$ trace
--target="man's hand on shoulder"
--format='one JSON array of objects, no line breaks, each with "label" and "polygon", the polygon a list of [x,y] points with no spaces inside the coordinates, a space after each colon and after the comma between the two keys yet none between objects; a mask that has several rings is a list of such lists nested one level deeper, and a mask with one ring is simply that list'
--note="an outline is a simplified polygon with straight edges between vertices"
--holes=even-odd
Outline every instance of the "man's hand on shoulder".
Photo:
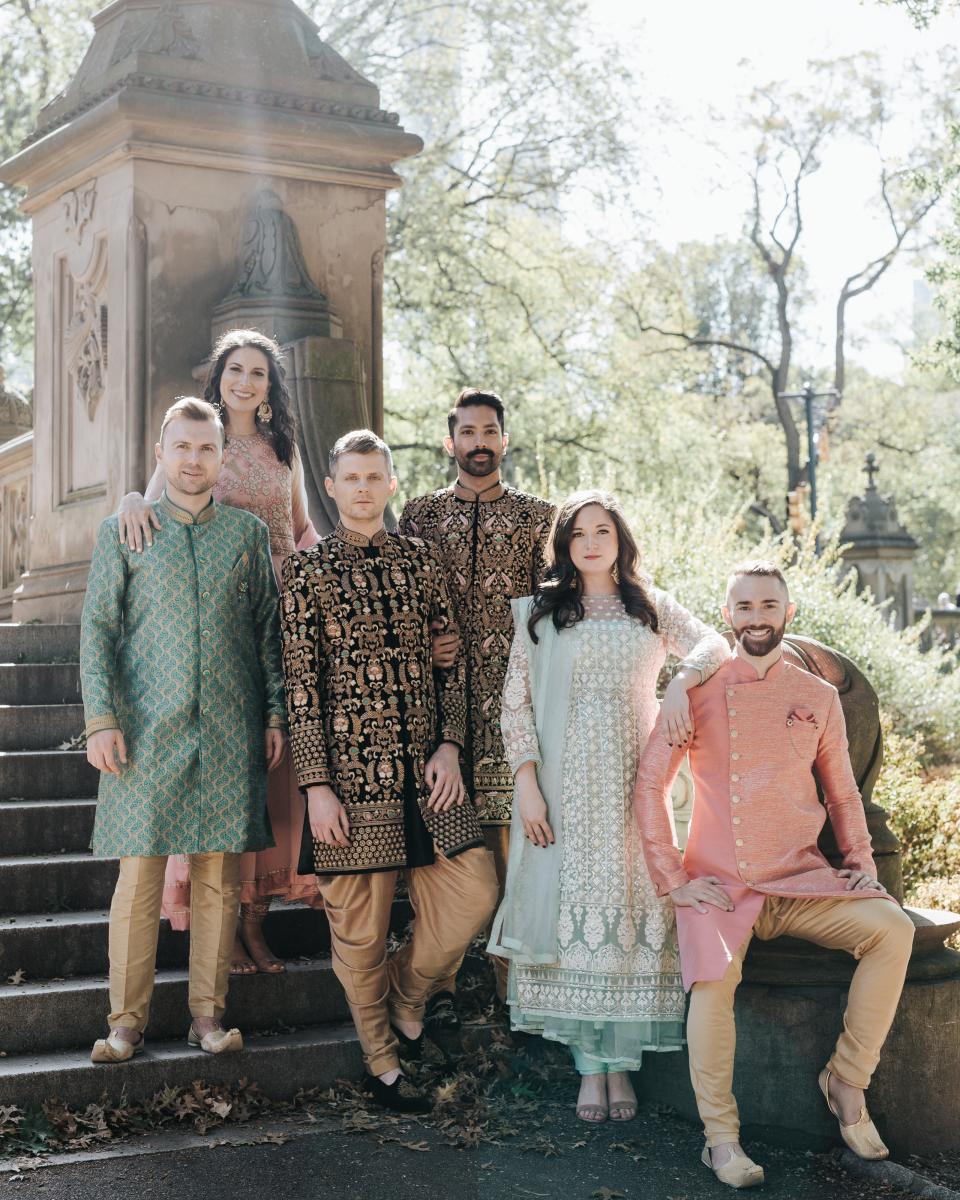
[{"label": "man's hand on shoulder", "polygon": [[676,907],[692,907],[699,913],[707,913],[705,905],[709,904],[726,911],[734,911],[733,902],[716,877],[708,876],[694,879],[670,892],[670,897]]},{"label": "man's hand on shoulder", "polygon": [[328,845],[335,845],[345,848],[349,847],[350,822],[345,809],[333,790],[329,785],[314,785],[307,788],[308,804],[308,818],[312,834],[316,840]]},{"label": "man's hand on shoulder", "polygon": [[120,775],[122,766],[126,766],[128,762],[125,740],[119,728],[99,731],[90,735],[87,740],[87,760],[96,769],[102,772]]}]

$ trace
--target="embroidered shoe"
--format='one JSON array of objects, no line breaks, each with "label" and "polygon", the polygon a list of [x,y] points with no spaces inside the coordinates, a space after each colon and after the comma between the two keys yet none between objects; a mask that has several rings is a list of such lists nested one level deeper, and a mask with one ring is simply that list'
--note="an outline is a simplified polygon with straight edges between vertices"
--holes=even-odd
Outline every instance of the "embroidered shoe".
[{"label": "embroidered shoe", "polygon": [[388,1085],[375,1076],[368,1076],[365,1082],[365,1088],[376,1103],[393,1111],[404,1113],[429,1113],[432,1109],[432,1103],[419,1092],[405,1075],[401,1074],[393,1083]]},{"label": "embroidered shoe", "polygon": [[735,1189],[740,1189],[762,1185],[765,1181],[764,1170],[745,1155],[735,1153],[723,1164],[714,1168],[709,1148],[703,1148],[702,1161],[715,1175],[719,1181]]},{"label": "embroidered shoe", "polygon": [[866,1160],[881,1160],[889,1157],[889,1151],[881,1138],[864,1105],[856,1122],[850,1125],[844,1125],[829,1095],[829,1079],[832,1072],[825,1066],[818,1078],[818,1084],[831,1114],[837,1118],[841,1137],[846,1145],[859,1157]]}]

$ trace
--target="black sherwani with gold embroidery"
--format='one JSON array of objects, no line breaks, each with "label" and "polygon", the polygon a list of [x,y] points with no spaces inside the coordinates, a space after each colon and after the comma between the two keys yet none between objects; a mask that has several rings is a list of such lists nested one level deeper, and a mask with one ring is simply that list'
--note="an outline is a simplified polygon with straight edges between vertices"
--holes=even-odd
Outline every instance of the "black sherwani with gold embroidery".
[{"label": "black sherwani with gold embroidery", "polygon": [[433,673],[431,624],[436,618],[457,633],[443,573],[434,550],[422,541],[380,531],[370,539],[340,526],[314,548],[291,554],[284,563],[281,608],[283,651],[293,763],[300,788],[328,783],[346,808],[351,827],[349,848],[327,845],[305,836],[301,870],[325,874],[365,872],[427,865],[433,861],[433,841],[448,858],[484,842],[475,806],[471,802],[439,814],[426,809],[425,764],[443,740],[463,747],[465,731],[464,665],[461,658],[449,671]]}]

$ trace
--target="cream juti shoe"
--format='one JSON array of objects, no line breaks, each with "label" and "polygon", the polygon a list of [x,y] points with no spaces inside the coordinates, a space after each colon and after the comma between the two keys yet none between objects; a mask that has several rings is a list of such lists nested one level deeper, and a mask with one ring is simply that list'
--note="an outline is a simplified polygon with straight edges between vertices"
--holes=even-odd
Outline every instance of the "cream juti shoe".
[{"label": "cream juti shoe", "polygon": [[825,1066],[818,1078],[818,1083],[831,1114],[837,1118],[841,1136],[846,1145],[861,1158],[867,1160],[882,1160],[888,1157],[889,1153],[868,1113],[865,1104],[861,1109],[859,1117],[854,1124],[846,1125],[840,1120],[840,1116],[829,1095],[829,1079],[831,1075],[829,1068]]},{"label": "cream juti shoe", "polygon": [[135,1054],[142,1053],[144,1046],[143,1034],[139,1034],[139,1040],[134,1043],[118,1036],[116,1030],[112,1030],[107,1038],[97,1040],[91,1052],[91,1061],[95,1063],[116,1063],[126,1061],[132,1058]]},{"label": "cream juti shoe", "polygon": [[711,1158],[710,1149],[705,1147],[702,1156],[702,1161],[715,1175],[719,1181],[735,1189],[739,1189],[763,1185],[765,1179],[763,1168],[744,1155],[735,1153],[721,1166],[714,1167]]},{"label": "cream juti shoe", "polygon": [[201,1037],[191,1023],[187,1041],[189,1046],[201,1048],[205,1053],[216,1054],[241,1051],[243,1047],[243,1040],[239,1029],[233,1028],[226,1030],[221,1027],[209,1031]]}]

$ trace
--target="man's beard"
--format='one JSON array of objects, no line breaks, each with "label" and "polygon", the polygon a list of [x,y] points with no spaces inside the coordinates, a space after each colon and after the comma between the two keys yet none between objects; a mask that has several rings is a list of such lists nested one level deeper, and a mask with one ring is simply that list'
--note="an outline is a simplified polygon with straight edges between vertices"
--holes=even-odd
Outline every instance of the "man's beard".
[{"label": "man's beard", "polygon": [[489,455],[479,459],[472,456],[477,452],[465,455],[458,455],[456,460],[459,468],[470,476],[481,477],[491,474],[498,468],[502,459],[502,455],[498,455],[496,451],[491,451]]},{"label": "man's beard", "polygon": [[746,628],[738,630],[734,628],[734,635],[737,642],[741,644],[746,653],[754,657],[761,658],[771,653],[781,643],[785,633],[786,623],[784,622],[779,628],[767,629],[761,632],[754,632]]}]

